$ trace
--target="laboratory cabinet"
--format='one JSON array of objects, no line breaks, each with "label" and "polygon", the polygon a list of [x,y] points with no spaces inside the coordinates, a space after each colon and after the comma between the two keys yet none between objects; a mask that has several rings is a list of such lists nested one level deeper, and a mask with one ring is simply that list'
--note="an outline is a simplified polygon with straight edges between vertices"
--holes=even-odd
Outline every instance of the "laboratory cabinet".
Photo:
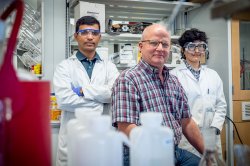
[{"label": "laboratory cabinet", "polygon": [[241,12],[241,13],[234,15],[231,23],[232,35],[232,68],[233,90],[233,120],[240,136],[238,137],[236,132],[234,130],[233,140],[234,144],[244,144],[250,146],[250,136],[249,132],[250,126],[250,19],[249,12]]},{"label": "laboratory cabinet", "polygon": [[[238,14],[233,17],[232,24],[231,23],[232,29],[232,58],[233,80],[233,92],[234,120],[236,123],[243,124],[249,127],[250,128],[249,124],[250,120],[250,19],[249,14]],[[250,145],[249,142],[246,144]]]},{"label": "laboratory cabinet", "polygon": [[233,82],[233,100],[250,100],[250,16],[249,19],[240,20],[238,19],[233,19],[232,22],[232,54]]},{"label": "laboratory cabinet", "polygon": [[[42,76],[42,39],[43,41],[42,34],[42,8],[41,1],[35,1],[27,0],[25,1],[24,2],[24,12],[21,26],[19,30],[18,40],[17,42],[16,49],[14,52],[14,66],[18,69],[22,68],[23,69],[32,73],[38,78],[40,79]],[[13,24],[13,19],[10,18],[8,24],[11,25]],[[7,27],[7,32],[9,28],[10,27]]]},{"label": "laboratory cabinet", "polygon": [[[21,27],[20,28],[17,42],[16,49],[13,54],[13,63],[16,69],[24,69],[29,72],[34,74],[38,79],[47,80],[52,80],[54,71],[56,65],[66,57],[65,23],[66,17],[66,0],[24,0],[25,5],[24,8],[24,13]],[[11,25],[14,23],[12,17],[7,20],[6,33],[6,38],[9,34]],[[53,85],[51,84],[52,93],[53,91]]]},{"label": "laboratory cabinet", "polygon": [[[107,48],[107,54],[120,70],[133,66],[138,62],[140,55],[138,52],[138,43],[141,38],[141,33],[146,26],[153,23],[161,22],[167,26],[171,33],[171,39],[173,47],[174,47],[180,34],[185,30],[185,12],[193,10],[201,5],[198,3],[185,2],[181,4],[177,1],[148,1],[136,0],[132,1],[128,0],[119,1],[115,0],[86,0],[82,1],[74,0],[70,0],[68,3],[68,11],[67,18],[69,23],[67,29],[68,57],[77,49],[77,44],[74,40],[73,36],[75,29],[74,23],[75,23],[77,19],[84,15],[93,15],[100,20],[102,36],[99,46]],[[166,64],[169,67],[175,67],[182,62],[180,55],[179,47],[176,47],[171,50],[171,54],[169,60]],[[179,13],[175,20],[170,25],[169,23],[171,14],[179,4]]]}]

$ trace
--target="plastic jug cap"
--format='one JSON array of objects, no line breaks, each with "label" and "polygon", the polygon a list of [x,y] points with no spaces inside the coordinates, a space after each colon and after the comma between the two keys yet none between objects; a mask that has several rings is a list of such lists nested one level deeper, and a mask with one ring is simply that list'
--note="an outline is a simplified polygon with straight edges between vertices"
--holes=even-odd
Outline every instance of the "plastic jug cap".
[{"label": "plastic jug cap", "polygon": [[147,126],[160,126],[162,122],[162,116],[160,112],[144,112],[142,113],[141,114],[141,121],[142,125]]}]

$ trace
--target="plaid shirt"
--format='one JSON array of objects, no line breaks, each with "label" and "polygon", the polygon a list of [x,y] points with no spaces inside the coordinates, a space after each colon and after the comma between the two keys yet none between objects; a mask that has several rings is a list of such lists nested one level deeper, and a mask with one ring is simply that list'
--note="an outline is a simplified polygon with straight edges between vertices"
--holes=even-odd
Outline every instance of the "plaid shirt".
[{"label": "plaid shirt", "polygon": [[125,71],[121,73],[121,74],[114,84],[112,94],[112,118],[113,126],[117,126],[117,122],[124,122],[133,123],[140,126],[140,112],[161,112],[163,116],[163,125],[167,126],[173,129],[174,135],[174,141],[176,145],[180,142],[182,134],[181,121],[182,118],[190,118],[191,114],[189,108],[186,95],[181,85],[175,76],[169,74],[169,71],[165,65],[163,71],[164,82],[162,83],[159,77],[159,71],[155,68],[146,63],[145,61],[141,60],[136,66]]}]

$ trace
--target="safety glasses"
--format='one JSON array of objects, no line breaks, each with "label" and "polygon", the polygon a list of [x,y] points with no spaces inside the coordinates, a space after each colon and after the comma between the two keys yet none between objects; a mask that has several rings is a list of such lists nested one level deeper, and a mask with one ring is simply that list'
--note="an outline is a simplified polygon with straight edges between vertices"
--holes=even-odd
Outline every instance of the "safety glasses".
[{"label": "safety glasses", "polygon": [[168,48],[169,47],[169,43],[167,41],[163,41],[151,40],[144,40],[140,42],[145,42],[149,44],[151,47],[156,48],[158,47],[160,43],[162,44],[162,48]]},{"label": "safety glasses", "polygon": [[76,33],[81,36],[86,36],[90,34],[93,36],[99,36],[100,34],[100,30],[90,29],[84,29],[80,30]]},{"label": "safety glasses", "polygon": [[199,52],[206,52],[204,51],[208,50],[208,48],[207,44],[203,42],[199,43],[198,43],[189,42],[185,44],[184,47],[186,51],[194,52],[196,48],[197,48]]}]

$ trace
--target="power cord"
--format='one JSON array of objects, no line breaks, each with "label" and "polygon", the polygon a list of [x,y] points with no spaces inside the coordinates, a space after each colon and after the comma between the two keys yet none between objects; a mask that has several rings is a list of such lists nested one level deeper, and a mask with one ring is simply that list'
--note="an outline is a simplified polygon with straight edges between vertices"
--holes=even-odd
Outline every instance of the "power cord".
[{"label": "power cord", "polygon": [[233,125],[237,134],[237,138],[238,137],[241,144],[243,144],[242,140],[241,139],[236,126],[232,119],[231,119],[227,116],[225,116],[227,120],[228,119],[231,123],[232,122]]}]

